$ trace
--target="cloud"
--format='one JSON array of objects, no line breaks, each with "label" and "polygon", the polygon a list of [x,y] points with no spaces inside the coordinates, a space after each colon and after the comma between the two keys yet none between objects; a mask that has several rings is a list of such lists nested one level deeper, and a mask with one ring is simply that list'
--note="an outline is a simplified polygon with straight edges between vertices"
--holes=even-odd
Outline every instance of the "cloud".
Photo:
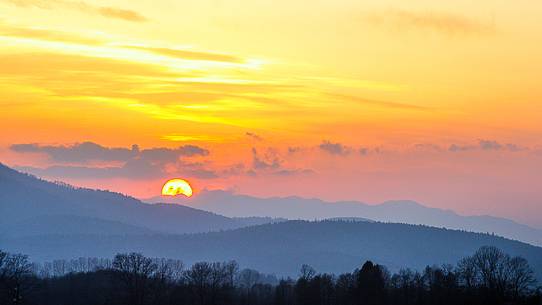
[{"label": "cloud", "polygon": [[43,168],[31,167],[18,167],[19,170],[39,176],[54,177],[64,179],[100,179],[117,178],[144,179],[162,177],[166,174],[161,167],[152,164],[141,160],[133,160],[121,166],[103,167],[82,166],[60,165],[55,165]]},{"label": "cloud", "polygon": [[335,155],[346,155],[350,153],[351,150],[352,149],[340,143],[333,143],[328,140],[324,140],[319,146],[320,149],[330,154]]},{"label": "cloud", "polygon": [[284,176],[303,175],[307,175],[316,173],[313,170],[309,169],[283,169],[272,173],[275,175]]},{"label": "cloud", "polygon": [[515,152],[526,150],[528,150],[528,148],[511,143],[509,143],[505,145],[505,146],[508,151]]},{"label": "cloud", "polygon": [[16,152],[23,153],[43,153],[49,156],[52,160],[62,162],[86,162],[91,160],[110,161],[126,161],[129,159],[133,158],[139,154],[139,147],[135,144],[131,149],[125,148],[108,148],[92,142],[84,142],[82,143],[78,143],[71,146],[57,146],[33,144],[15,144],[10,146],[10,149]]},{"label": "cloud", "polygon": [[95,6],[86,2],[82,1],[52,0],[4,0],[4,1],[20,7],[34,7],[42,9],[46,9],[63,8],[81,11],[86,13],[97,14],[109,18],[118,19],[133,22],[144,22],[149,20],[146,17],[135,11],[126,9],[106,6]]},{"label": "cloud", "polygon": [[129,162],[137,159],[164,163],[177,161],[180,157],[205,156],[209,154],[208,150],[198,146],[192,145],[185,145],[174,148],[152,148],[140,150],[139,145],[134,145],[130,148],[114,147],[107,147],[91,142],[84,142],[66,146],[42,145],[33,143],[29,144],[15,144],[10,146],[10,150],[21,153],[41,153],[45,154],[53,161],[65,163],[86,163],[90,161],[120,161]]},{"label": "cloud", "polygon": [[448,149],[448,151],[452,152],[456,152],[467,151],[472,150],[476,148],[475,146],[465,145],[451,144]]},{"label": "cloud", "polygon": [[482,150],[500,150],[504,147],[501,144],[494,140],[486,140],[480,139],[479,141],[479,145]]},{"label": "cloud", "polygon": [[342,94],[328,93],[327,96],[343,100],[352,101],[358,103],[378,106],[390,108],[394,108],[414,110],[428,110],[429,108],[421,106],[411,104],[395,102],[375,100],[354,96],[344,95]]},{"label": "cloud", "polygon": [[131,10],[127,10],[113,7],[98,7],[96,8],[95,8],[101,15],[106,17],[113,18],[121,19],[126,21],[139,22],[143,22],[147,21],[147,18],[136,12]]},{"label": "cloud", "polygon": [[302,149],[302,148],[298,146],[293,146],[295,147],[290,146],[289,148],[288,146],[288,153],[291,154],[297,153],[301,151]]},{"label": "cloud", "polygon": [[202,169],[185,170],[180,172],[184,175],[201,179],[212,179],[217,178],[219,177],[215,171],[201,168]]},{"label": "cloud", "polygon": [[185,163],[179,162],[175,164],[175,172],[167,171],[162,164],[154,163],[144,159],[135,159],[127,162],[123,165],[119,166],[99,167],[87,166],[55,165],[43,168],[33,167],[17,167],[19,170],[39,176],[43,176],[67,179],[98,179],[121,178],[126,178],[138,180],[143,179],[161,178],[172,174],[203,179],[212,179],[218,177],[214,171],[208,169],[202,168],[198,165],[195,167],[189,163]]},{"label": "cloud", "polygon": [[235,56],[216,53],[185,50],[169,48],[148,47],[140,46],[123,46],[126,48],[135,49],[150,52],[157,54],[164,55],[181,59],[195,60],[212,61],[216,62],[237,63],[242,63],[245,61],[243,59]]},{"label": "cloud", "polygon": [[429,30],[447,35],[487,35],[494,34],[496,30],[493,22],[486,24],[465,16],[446,12],[424,11],[426,12],[404,10],[400,9],[392,9],[384,11],[371,13],[365,15],[365,20],[375,25],[389,27],[395,30],[401,31],[410,30]]},{"label": "cloud", "polygon": [[417,143],[413,145],[416,150],[424,151],[439,152],[443,151],[442,147],[438,145],[429,143]]},{"label": "cloud", "polygon": [[242,175],[245,171],[245,165],[242,163],[237,163],[233,165],[228,167],[222,171],[222,174],[226,176],[235,176]]},{"label": "cloud", "polygon": [[257,141],[262,141],[263,139],[262,137],[254,133],[250,132],[246,132],[245,135]]},{"label": "cloud", "polygon": [[80,34],[73,34],[68,32],[39,28],[28,27],[24,27],[13,25],[8,24],[0,22],[0,36],[28,38],[41,40],[52,41],[56,41],[72,43],[78,43],[90,45],[98,45],[104,42],[104,41],[94,38],[86,37]]},{"label": "cloud", "polygon": [[[173,174],[204,179],[216,178],[217,174],[212,170],[207,169],[201,162],[187,162],[183,157],[204,156],[209,154],[209,150],[193,145],[185,145],[174,148],[156,148],[140,149],[138,145],[134,145],[130,148],[114,147],[107,147],[91,142],[85,142],[67,146],[60,146],[32,144],[15,144],[10,147],[13,151],[21,153],[41,153],[46,155],[57,164],[42,168],[30,167],[21,167],[22,170],[41,176],[82,179],[126,178],[137,179],[158,178]],[[87,164],[92,161],[118,162],[122,165],[106,166],[91,166]],[[76,163],[68,165],[64,163]]]},{"label": "cloud", "polygon": [[259,153],[256,148],[252,148],[252,167],[244,173],[250,176],[256,176],[260,173],[282,176],[291,176],[300,174],[304,174],[304,175],[313,173],[314,171],[310,169],[294,168],[288,168],[284,166],[284,160],[280,158],[278,150],[271,148],[269,148],[262,154]]},{"label": "cloud", "polygon": [[281,167],[282,162],[275,151],[269,148],[266,153],[262,155],[258,153],[258,151],[253,146],[252,151],[252,158],[253,156],[252,163],[254,170],[267,169],[277,169]]},{"label": "cloud", "polygon": [[451,144],[448,149],[448,151],[455,152],[475,150],[479,149],[483,151],[502,151],[507,150],[505,151],[516,152],[530,149],[513,143],[502,144],[495,140],[479,139],[477,145],[469,145]]}]

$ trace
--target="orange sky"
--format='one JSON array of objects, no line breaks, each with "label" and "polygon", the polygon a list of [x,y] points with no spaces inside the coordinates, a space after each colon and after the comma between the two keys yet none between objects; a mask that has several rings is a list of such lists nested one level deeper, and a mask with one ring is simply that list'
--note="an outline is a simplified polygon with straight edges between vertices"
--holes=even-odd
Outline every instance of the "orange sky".
[{"label": "orange sky", "polygon": [[[452,209],[465,214],[488,214],[505,216],[542,228],[542,193],[536,183],[542,179],[542,90],[540,86],[542,44],[534,43],[542,34],[542,3],[529,1],[504,2],[500,1],[398,1],[126,1],[0,0],[0,161],[52,179],[63,180],[80,185],[112,189],[144,198],[157,195],[164,180],[176,175],[192,180],[197,188],[224,188],[261,196],[298,195],[328,199],[354,199],[372,202],[401,198],[417,200],[426,205]],[[112,148],[124,149],[122,157],[113,157]],[[195,146],[206,151],[175,150]],[[100,146],[79,145],[90,141]],[[140,150],[128,152],[135,143]],[[17,148],[13,144],[32,144]]]}]

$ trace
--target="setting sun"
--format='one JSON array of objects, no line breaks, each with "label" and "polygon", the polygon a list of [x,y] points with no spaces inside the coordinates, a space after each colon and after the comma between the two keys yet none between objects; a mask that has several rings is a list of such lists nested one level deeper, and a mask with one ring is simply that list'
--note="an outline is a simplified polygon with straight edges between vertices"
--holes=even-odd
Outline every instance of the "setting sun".
[{"label": "setting sun", "polygon": [[167,181],[164,185],[162,189],[162,195],[165,196],[176,196],[181,194],[186,196],[187,197],[191,197],[193,193],[192,189],[189,183],[186,181],[182,179],[172,179]]}]

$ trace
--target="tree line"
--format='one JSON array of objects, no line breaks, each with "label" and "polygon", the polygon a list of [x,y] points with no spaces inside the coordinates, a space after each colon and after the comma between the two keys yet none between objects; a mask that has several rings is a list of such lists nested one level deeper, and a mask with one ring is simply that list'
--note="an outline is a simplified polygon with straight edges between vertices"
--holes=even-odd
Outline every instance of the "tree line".
[{"label": "tree line", "polygon": [[338,275],[319,273],[310,266],[302,264],[298,277],[277,279],[274,275],[266,275],[251,269],[240,269],[236,261],[222,262],[200,262],[188,267],[178,260],[149,258],[139,253],[119,253],[112,259],[81,258],[76,260],[61,260],[40,264],[31,263],[27,256],[0,251],[0,304],[73,305],[151,305],[309,305],[377,305],[486,304],[542,304],[542,289],[538,287],[533,271],[526,260],[520,257],[512,257],[495,247],[482,247],[471,256],[464,258],[455,265],[428,266],[422,271],[403,269],[392,275],[384,266],[368,261],[352,272]]}]

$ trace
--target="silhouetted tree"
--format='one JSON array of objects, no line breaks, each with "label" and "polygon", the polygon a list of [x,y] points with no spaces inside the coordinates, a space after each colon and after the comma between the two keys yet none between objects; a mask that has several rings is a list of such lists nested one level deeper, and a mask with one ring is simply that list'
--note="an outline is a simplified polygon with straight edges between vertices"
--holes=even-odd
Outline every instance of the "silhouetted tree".
[{"label": "silhouetted tree", "polygon": [[361,305],[377,305],[385,303],[386,295],[385,289],[386,283],[385,275],[382,267],[374,264],[370,261],[366,261],[357,274],[357,281],[356,294],[358,302],[357,303]]},{"label": "silhouetted tree", "polygon": [[146,257],[139,253],[130,253],[128,254],[117,254],[113,261],[113,269],[117,271],[116,275],[123,283],[127,289],[128,293],[128,303],[135,305],[144,305],[146,300],[149,286],[149,279],[157,269],[157,265],[151,259]]},{"label": "silhouetted tree", "polygon": [[14,304],[18,304],[22,303],[26,293],[30,286],[32,278],[32,266],[26,255],[18,254],[9,254],[0,250],[0,283],[4,292],[4,297],[7,297],[5,301],[8,299]]},{"label": "silhouetted tree", "polygon": [[509,259],[507,269],[508,277],[507,275],[508,282],[508,286],[515,300],[519,299],[520,296],[525,294],[529,292],[529,289],[533,287],[535,283],[534,272],[530,267],[526,259],[519,257],[514,257]]},{"label": "silhouetted tree", "polygon": [[222,301],[229,300],[231,291],[233,287],[232,279],[235,278],[235,274],[231,274],[237,269],[232,266],[237,264],[232,262],[226,263],[221,263],[217,262],[213,263],[201,262],[193,265],[192,268],[186,271],[185,276],[188,284],[195,297],[195,303],[202,305],[215,305],[220,300]]},{"label": "silhouetted tree", "polygon": [[350,305],[354,305],[356,289],[357,286],[355,276],[350,273],[346,273],[338,276],[335,284],[336,296],[336,300],[337,304]]},{"label": "silhouetted tree", "polygon": [[108,268],[95,267],[102,264],[99,259],[56,260],[58,276],[35,277],[40,274],[49,274],[40,268],[52,270],[53,263],[30,264],[26,256],[18,254],[10,254],[0,251],[0,304],[59,305],[180,305],[184,304],[215,305],[354,305],[362,304],[417,305],[449,305],[453,304],[476,305],[494,304],[499,305],[542,305],[542,288],[535,288],[536,281],[527,261],[519,257],[512,257],[495,248],[483,247],[456,265],[428,266],[421,272],[403,269],[391,276],[384,267],[368,261],[352,273],[346,273],[336,276],[324,273],[317,273],[315,269],[307,265],[302,266],[297,280],[283,279],[277,283],[276,278],[251,269],[243,269],[240,273],[236,262],[197,263],[184,271],[182,261],[167,259],[151,259],[137,253],[118,254]]},{"label": "silhouetted tree", "polygon": [[274,304],[277,305],[294,305],[295,303],[295,292],[293,286],[293,282],[291,279],[283,280],[280,280],[278,285],[276,286],[275,291]]}]

